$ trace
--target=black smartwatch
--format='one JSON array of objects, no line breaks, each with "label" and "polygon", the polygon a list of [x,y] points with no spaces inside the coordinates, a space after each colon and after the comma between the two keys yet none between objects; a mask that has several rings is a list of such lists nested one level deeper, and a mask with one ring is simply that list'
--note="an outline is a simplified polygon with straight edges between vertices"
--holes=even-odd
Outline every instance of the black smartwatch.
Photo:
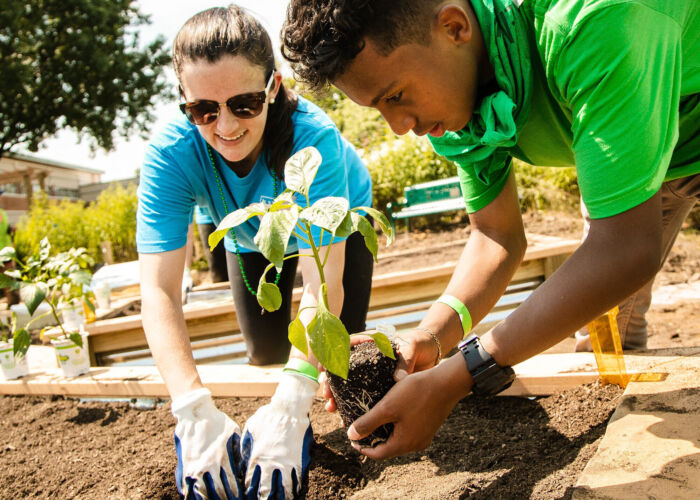
[{"label": "black smartwatch", "polygon": [[458,346],[465,360],[468,369],[473,379],[473,383],[472,392],[477,395],[495,395],[511,386],[516,377],[513,369],[509,366],[503,367],[498,365],[487,351],[482,347],[479,337],[473,335],[461,342]]}]

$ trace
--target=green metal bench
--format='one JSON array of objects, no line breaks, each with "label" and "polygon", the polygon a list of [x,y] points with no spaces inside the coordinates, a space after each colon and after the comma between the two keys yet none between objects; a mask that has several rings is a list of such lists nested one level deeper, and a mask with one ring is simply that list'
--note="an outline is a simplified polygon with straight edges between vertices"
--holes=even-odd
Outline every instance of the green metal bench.
[{"label": "green metal bench", "polygon": [[396,220],[406,219],[407,230],[411,230],[409,218],[465,209],[465,204],[460,188],[459,177],[454,177],[418,184],[404,188],[404,199],[395,203],[391,202],[386,205],[392,227],[396,230]]}]

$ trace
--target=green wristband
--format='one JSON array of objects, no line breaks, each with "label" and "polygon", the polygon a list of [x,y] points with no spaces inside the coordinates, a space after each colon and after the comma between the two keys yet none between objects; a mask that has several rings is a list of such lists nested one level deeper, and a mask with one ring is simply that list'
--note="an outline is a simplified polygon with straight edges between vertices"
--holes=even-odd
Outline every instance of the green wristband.
[{"label": "green wristband", "polygon": [[466,306],[458,299],[453,296],[446,294],[442,294],[436,301],[442,303],[452,308],[459,316],[464,330],[464,337],[468,334],[472,327],[472,321],[471,316]]},{"label": "green wristband", "polygon": [[283,369],[283,372],[295,372],[312,380],[318,383],[318,370],[311,364],[307,361],[297,358],[290,358],[289,360]]}]

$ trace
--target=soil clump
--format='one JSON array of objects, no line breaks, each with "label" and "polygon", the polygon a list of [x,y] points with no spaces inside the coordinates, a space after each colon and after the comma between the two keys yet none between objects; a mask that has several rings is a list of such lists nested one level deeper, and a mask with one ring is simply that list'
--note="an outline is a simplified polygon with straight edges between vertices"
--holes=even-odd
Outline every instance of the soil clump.
[{"label": "soil clump", "polygon": [[[349,427],[351,423],[364,414],[383,398],[395,383],[393,376],[398,362],[382,354],[373,342],[363,342],[352,347],[350,356],[348,378],[344,379],[329,372],[329,384],[344,426]],[[382,426],[365,438],[358,440],[359,444],[364,447],[373,447],[386,441],[393,430],[393,424],[387,424]],[[396,345],[393,351],[396,357]]]}]

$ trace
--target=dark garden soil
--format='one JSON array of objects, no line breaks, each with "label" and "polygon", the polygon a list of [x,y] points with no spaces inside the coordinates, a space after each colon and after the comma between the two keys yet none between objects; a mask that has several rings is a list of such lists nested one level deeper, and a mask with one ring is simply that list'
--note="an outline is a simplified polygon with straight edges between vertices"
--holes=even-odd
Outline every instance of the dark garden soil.
[{"label": "dark garden soil", "polygon": [[[316,439],[305,497],[309,499],[356,498],[371,499],[520,498],[551,499],[570,498],[572,488],[588,460],[594,454],[621,393],[618,387],[590,384],[542,399],[500,397],[489,399],[467,398],[457,405],[426,451],[380,462],[365,459],[351,448],[338,415],[325,412],[321,399],[314,404],[311,416]],[[84,402],[56,397],[4,397],[0,397],[0,498],[163,499],[178,498],[174,483],[175,456],[173,442],[174,421],[168,401],[152,410],[139,410],[127,403]],[[457,259],[461,248],[448,246],[427,256],[421,249],[466,238],[468,227],[454,226],[438,231],[418,231],[400,235],[395,245],[384,251],[376,272],[399,271]],[[650,315],[650,348],[700,345],[700,300],[683,300],[668,304],[651,306]],[[655,286],[700,282],[700,234],[682,234]],[[578,217],[561,214],[549,215],[526,215],[526,227],[530,232],[577,238],[581,229]],[[217,405],[243,427],[246,419],[268,400],[263,398],[217,400]]]},{"label": "dark garden soil", "polygon": [[[488,400],[469,398],[457,405],[426,451],[380,462],[363,459],[350,445],[337,415],[326,413],[320,400],[312,408],[312,420],[316,438],[305,499],[351,498],[354,494],[366,499],[457,498],[564,498],[596,448],[621,392],[616,386],[600,387],[597,383],[538,400],[505,397]],[[0,417],[4,431],[0,437],[0,479],[2,498],[161,499],[179,498],[174,483],[175,458],[172,435],[175,422],[168,403],[153,410],[138,410],[125,403],[80,402],[60,397],[5,397],[0,398]],[[217,405],[241,425],[267,400],[257,398],[220,400]]]},{"label": "dark garden soil", "polygon": [[[382,399],[395,384],[393,376],[398,362],[382,354],[373,342],[365,342],[352,347],[349,363],[348,378],[344,379],[329,372],[329,386],[337,406],[337,410],[345,427],[349,427],[351,423],[364,414]],[[361,446],[373,447],[386,441],[389,437],[393,430],[393,424],[389,423],[380,427],[368,436],[358,441]],[[394,355],[398,347],[394,344]]]}]

